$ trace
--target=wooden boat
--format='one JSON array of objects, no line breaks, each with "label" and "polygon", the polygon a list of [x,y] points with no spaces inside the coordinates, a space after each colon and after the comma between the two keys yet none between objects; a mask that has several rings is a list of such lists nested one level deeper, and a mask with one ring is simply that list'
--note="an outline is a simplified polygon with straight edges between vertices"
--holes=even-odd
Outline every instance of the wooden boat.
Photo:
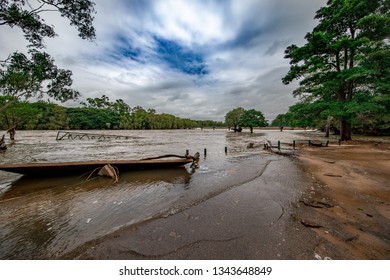
[{"label": "wooden boat", "polygon": [[48,176],[62,174],[67,174],[71,173],[76,174],[82,174],[86,172],[91,172],[108,164],[117,168],[119,171],[136,169],[159,168],[165,168],[181,166],[193,162],[192,157],[182,157],[175,159],[164,159],[158,158],[135,160],[113,160],[95,161],[73,162],[36,163],[10,164],[0,164],[0,170],[33,176]]}]

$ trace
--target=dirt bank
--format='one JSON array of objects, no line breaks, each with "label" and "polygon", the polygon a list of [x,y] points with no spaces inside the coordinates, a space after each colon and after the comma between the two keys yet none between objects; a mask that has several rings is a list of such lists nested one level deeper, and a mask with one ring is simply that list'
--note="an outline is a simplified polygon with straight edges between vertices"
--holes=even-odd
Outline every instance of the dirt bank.
[{"label": "dirt bank", "polygon": [[301,149],[297,157],[301,165],[307,174],[313,179],[314,183],[296,205],[296,210],[293,216],[297,221],[316,232],[321,240],[315,250],[317,258],[346,259],[390,259],[390,148],[390,144],[366,143],[358,143],[353,144],[323,148],[310,147]]}]

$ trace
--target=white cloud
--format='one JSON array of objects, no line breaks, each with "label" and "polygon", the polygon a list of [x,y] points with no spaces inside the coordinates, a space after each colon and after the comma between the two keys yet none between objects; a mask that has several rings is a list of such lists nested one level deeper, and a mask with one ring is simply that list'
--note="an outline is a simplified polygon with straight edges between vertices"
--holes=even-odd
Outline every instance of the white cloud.
[{"label": "white cloud", "polygon": [[[110,1],[96,0],[96,12],[94,24],[97,31],[97,38],[95,42],[84,41],[77,36],[77,31],[63,18],[56,14],[48,15],[47,22],[54,25],[59,37],[46,39],[47,51],[54,56],[59,66],[73,71],[74,87],[80,91],[84,97],[99,97],[103,94],[108,95],[112,101],[121,98],[131,106],[139,105],[148,108],[155,108],[158,113],[169,113],[182,117],[222,120],[228,111],[239,106],[261,110],[268,120],[272,120],[278,113],[284,113],[296,100],[291,95],[294,85],[284,86],[280,80],[288,70],[288,61],[283,58],[284,49],[291,43],[302,44],[304,35],[316,25],[314,18],[315,12],[325,1],[294,0],[193,1],[175,0],[153,1],[142,0],[122,1]],[[11,29],[2,25],[0,29],[0,56],[4,59],[12,50],[19,49],[24,50],[26,42],[17,28]],[[202,76],[189,74],[192,66],[196,69],[198,63],[200,68],[206,66],[208,73]],[[176,56],[170,62],[169,55]],[[162,55],[161,48],[167,52]],[[158,43],[155,38],[162,38]]]}]

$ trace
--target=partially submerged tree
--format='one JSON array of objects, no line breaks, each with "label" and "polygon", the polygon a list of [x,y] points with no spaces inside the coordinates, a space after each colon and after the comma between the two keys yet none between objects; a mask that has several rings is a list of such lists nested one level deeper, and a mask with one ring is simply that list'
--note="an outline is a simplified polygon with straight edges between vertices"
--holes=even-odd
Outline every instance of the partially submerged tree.
[{"label": "partially submerged tree", "polygon": [[55,37],[56,35],[53,26],[47,25],[41,15],[48,12],[58,12],[61,16],[69,19],[71,25],[75,26],[78,29],[80,38],[91,40],[95,40],[95,30],[92,25],[94,10],[94,3],[88,0],[38,0],[34,1],[24,0],[18,0],[8,1],[0,1],[0,26],[19,27],[23,32],[24,36],[29,43],[28,48],[28,55],[18,52],[13,53],[1,61],[0,68],[0,91],[2,95],[11,97],[10,102],[0,108],[0,112],[17,100],[22,97],[28,98],[34,96],[40,98],[47,94],[48,96],[60,101],[64,101],[77,98],[78,92],[70,89],[72,82],[71,75],[71,71],[57,68],[54,63],[54,59],[48,54],[39,50],[44,48],[43,38],[48,37]]},{"label": "partially submerged tree", "polygon": [[240,126],[249,128],[251,133],[253,133],[253,128],[256,127],[263,127],[268,126],[268,124],[263,115],[262,112],[258,111],[254,109],[249,109],[251,110],[245,110],[245,111],[242,115],[239,121],[240,125]]},{"label": "partially submerged tree", "polygon": [[230,127],[232,126],[235,132],[239,130],[240,120],[241,116],[244,114],[245,110],[244,108],[240,107],[238,107],[228,112],[225,117],[225,121],[226,125]]},{"label": "partially submerged tree", "polygon": [[242,128],[245,127],[249,128],[251,133],[253,133],[253,128],[256,127],[269,126],[262,113],[262,112],[252,109],[246,110],[242,107],[238,107],[228,112],[225,117],[225,124],[229,127],[233,127],[234,132],[241,132]]},{"label": "partially submerged tree", "polygon": [[[388,101],[389,89],[389,66],[388,57],[389,53],[388,40],[390,34],[389,25],[389,0],[329,0],[326,6],[318,10],[315,18],[321,22],[305,37],[307,43],[301,47],[294,45],[289,46],[285,52],[285,58],[290,59],[291,69],[283,79],[285,85],[295,80],[300,80],[300,85],[294,92],[294,96],[299,96],[306,102],[321,101],[328,102],[333,106],[327,111],[339,119],[340,140],[351,140],[352,118],[356,116],[356,104],[360,99],[356,98],[361,94],[376,96],[381,96]],[[367,109],[367,104],[362,104],[361,110]],[[376,104],[375,110],[379,109],[380,104]]]}]

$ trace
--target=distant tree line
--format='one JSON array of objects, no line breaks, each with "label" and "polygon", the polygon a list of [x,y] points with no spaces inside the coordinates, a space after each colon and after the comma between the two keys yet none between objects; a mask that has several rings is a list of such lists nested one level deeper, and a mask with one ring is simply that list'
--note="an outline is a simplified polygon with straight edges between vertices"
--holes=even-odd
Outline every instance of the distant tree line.
[{"label": "distant tree line", "polygon": [[301,102],[289,107],[288,113],[280,114],[272,121],[272,126],[285,126],[305,128],[314,128],[326,132],[326,137],[331,132],[335,134],[340,134],[340,123],[336,113],[338,106],[341,113],[351,113],[350,122],[352,127],[351,132],[357,134],[386,135],[390,135],[390,104],[388,99],[386,102],[382,99],[371,96],[367,94],[358,96],[351,102],[349,111],[345,112],[342,111],[342,105],[335,102],[318,101],[309,103],[305,102]]},{"label": "distant tree line", "polygon": [[[194,120],[187,118],[180,118],[170,114],[157,114],[154,109],[145,109],[139,106],[132,108],[121,99],[112,102],[104,95],[100,98],[89,98],[77,108],[68,108],[51,103],[40,101],[31,103],[26,101],[15,101],[0,113],[0,129],[5,130],[12,127],[23,130],[45,130],[78,129],[82,130],[87,129],[188,129],[198,127],[219,127],[224,126],[224,122],[218,122],[210,120]],[[9,102],[10,97],[0,96],[0,106]]]}]

